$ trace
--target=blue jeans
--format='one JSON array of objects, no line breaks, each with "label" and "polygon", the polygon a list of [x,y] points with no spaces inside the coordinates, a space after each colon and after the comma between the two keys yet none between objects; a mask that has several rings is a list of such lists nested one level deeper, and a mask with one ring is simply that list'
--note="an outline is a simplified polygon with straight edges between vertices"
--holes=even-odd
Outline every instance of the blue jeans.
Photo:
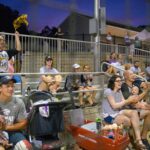
[{"label": "blue jeans", "polygon": [[26,138],[22,132],[8,132],[9,138],[9,142],[13,144],[13,145],[17,145],[15,144],[18,143],[18,142],[26,139]]}]

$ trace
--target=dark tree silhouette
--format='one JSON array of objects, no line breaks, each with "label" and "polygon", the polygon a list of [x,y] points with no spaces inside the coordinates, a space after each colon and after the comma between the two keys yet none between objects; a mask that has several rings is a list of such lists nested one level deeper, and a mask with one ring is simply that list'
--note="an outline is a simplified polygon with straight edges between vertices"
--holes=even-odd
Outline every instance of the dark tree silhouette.
[{"label": "dark tree silhouette", "polygon": [[51,30],[49,26],[45,26],[42,30],[41,34],[39,35],[49,37],[51,32]]},{"label": "dark tree silhouette", "polygon": [[42,36],[51,37],[55,37],[56,31],[57,33],[57,28],[55,27],[50,28],[49,26],[45,26],[43,30],[42,28],[42,32],[39,34]]},{"label": "dark tree silhouette", "polygon": [[53,37],[55,37],[57,31],[58,31],[57,27],[52,27],[51,30],[50,36]]},{"label": "dark tree silhouette", "polygon": [[[5,32],[13,33],[14,31],[13,22],[18,16],[19,18],[19,12],[17,10],[13,10],[9,7],[2,4],[0,4],[0,31]],[[25,33],[24,34],[28,33],[27,27],[23,25],[24,26],[22,26],[17,30],[21,33]]]}]

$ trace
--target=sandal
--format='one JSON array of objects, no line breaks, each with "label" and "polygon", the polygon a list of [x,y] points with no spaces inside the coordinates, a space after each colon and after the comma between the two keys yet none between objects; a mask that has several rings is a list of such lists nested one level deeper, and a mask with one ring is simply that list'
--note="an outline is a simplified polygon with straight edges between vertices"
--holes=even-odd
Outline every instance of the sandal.
[{"label": "sandal", "polygon": [[94,106],[95,106],[99,103],[95,102],[91,105]]},{"label": "sandal", "polygon": [[136,144],[136,146],[137,150],[147,150],[146,146],[142,143],[142,140],[137,140],[135,144]]},{"label": "sandal", "polygon": [[85,107],[83,103],[82,105],[81,103],[80,108],[84,108]]}]

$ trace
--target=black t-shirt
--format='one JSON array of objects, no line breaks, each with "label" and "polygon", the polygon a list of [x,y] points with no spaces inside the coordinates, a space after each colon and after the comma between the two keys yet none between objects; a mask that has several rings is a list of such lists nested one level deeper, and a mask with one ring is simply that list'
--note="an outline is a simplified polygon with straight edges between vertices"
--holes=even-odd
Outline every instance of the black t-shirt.
[{"label": "black t-shirt", "polygon": [[0,72],[8,72],[8,62],[11,58],[17,54],[18,54],[18,51],[14,49],[12,50],[4,50],[0,51]]},{"label": "black t-shirt", "polygon": [[[121,87],[121,90],[124,97],[126,100],[131,94],[132,96],[131,92],[131,88],[133,88],[129,86],[125,83],[123,83]],[[142,91],[140,87],[140,83],[143,81],[139,80],[135,80],[132,85],[133,86],[138,86],[140,94]]]},{"label": "black t-shirt", "polygon": [[123,83],[121,87],[121,90],[124,97],[126,100],[131,94],[131,88],[133,87],[129,87],[126,83]]},{"label": "black t-shirt", "polygon": [[81,85],[81,75],[76,74],[72,75],[74,74],[70,75],[69,74],[66,78],[65,84],[64,88],[66,91],[71,89],[72,90],[78,90]]}]

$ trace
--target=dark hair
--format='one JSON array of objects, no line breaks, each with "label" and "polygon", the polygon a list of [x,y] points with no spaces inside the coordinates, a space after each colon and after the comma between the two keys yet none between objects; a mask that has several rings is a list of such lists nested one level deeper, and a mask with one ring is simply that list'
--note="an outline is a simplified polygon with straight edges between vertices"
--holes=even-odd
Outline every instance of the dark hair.
[{"label": "dark hair", "polygon": [[83,66],[83,69],[87,67],[89,67],[90,70],[90,66],[86,64],[86,65]]},{"label": "dark hair", "polygon": [[[117,57],[117,54],[115,52],[111,52],[110,57],[111,60],[112,58],[112,56],[114,53]],[[116,57],[115,58],[116,60]]]},{"label": "dark hair", "polygon": [[[53,58],[49,57],[51,56],[47,56],[46,55],[45,60],[44,62],[46,66],[46,61],[50,60],[53,61]],[[52,65],[50,66],[53,66],[53,62]]]},{"label": "dark hair", "polygon": [[135,60],[134,63],[134,64],[141,61],[138,60]]},{"label": "dark hair", "polygon": [[114,90],[115,82],[117,78],[121,78],[122,77],[118,75],[114,75],[109,79],[108,84],[108,86],[106,86],[112,90]]}]

